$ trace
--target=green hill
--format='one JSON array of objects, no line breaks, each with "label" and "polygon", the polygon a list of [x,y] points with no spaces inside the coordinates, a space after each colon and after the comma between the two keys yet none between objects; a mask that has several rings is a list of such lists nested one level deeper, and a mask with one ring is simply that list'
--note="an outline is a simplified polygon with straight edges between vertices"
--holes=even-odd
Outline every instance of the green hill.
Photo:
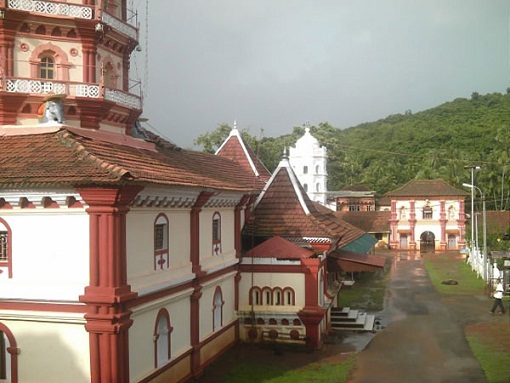
[{"label": "green hill", "polygon": [[[510,92],[506,94],[495,93],[484,95],[473,93],[470,99],[459,98],[430,109],[414,114],[409,111],[403,114],[392,115],[380,120],[362,124],[343,130],[338,129],[326,122],[311,127],[311,132],[328,150],[328,191],[338,190],[347,185],[361,183],[381,194],[394,189],[413,179],[442,179],[456,187],[462,188],[462,183],[471,183],[471,172],[465,165],[481,165],[482,169],[476,172],[475,184],[483,190],[486,196],[488,209],[510,210]],[[304,127],[295,127],[291,134],[275,138],[269,137],[257,138],[244,131],[242,136],[258,154],[270,171],[274,170],[282,157],[283,149],[295,144],[296,140],[304,133]],[[216,131],[200,136],[194,143],[203,145],[206,151],[214,151],[228,135],[231,128],[223,123]]]}]

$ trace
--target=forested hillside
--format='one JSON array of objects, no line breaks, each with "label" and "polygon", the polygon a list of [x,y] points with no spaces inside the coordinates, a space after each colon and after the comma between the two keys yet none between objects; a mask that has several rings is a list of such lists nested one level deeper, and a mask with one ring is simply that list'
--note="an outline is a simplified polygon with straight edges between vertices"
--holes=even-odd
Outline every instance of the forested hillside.
[{"label": "forested hillside", "polygon": [[[311,132],[328,150],[329,190],[338,190],[347,185],[361,183],[381,194],[396,188],[413,179],[443,179],[454,186],[461,188],[462,182],[471,183],[470,170],[463,167],[467,165],[481,165],[482,169],[477,171],[475,184],[483,190],[487,199],[488,208],[499,210],[510,209],[510,94],[503,95],[498,93],[483,95],[473,93],[470,99],[459,98],[431,109],[414,114],[410,111],[373,122],[361,124],[344,130],[337,129],[326,122],[311,127]],[[255,137],[244,131],[244,137],[271,171],[275,168],[282,156],[283,148],[292,145],[304,132],[304,127],[295,127],[291,134],[275,138]],[[228,134],[230,127],[222,124],[216,131],[199,137],[195,142],[210,151],[214,150]]]}]

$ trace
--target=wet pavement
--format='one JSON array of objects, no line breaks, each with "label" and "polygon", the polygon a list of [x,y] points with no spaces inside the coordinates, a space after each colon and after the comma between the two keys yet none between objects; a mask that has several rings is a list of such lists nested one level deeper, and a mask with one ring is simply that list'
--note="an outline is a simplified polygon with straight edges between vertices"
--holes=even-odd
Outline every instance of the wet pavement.
[{"label": "wet pavement", "polygon": [[434,288],[423,265],[423,259],[411,257],[395,257],[392,263],[391,278],[386,290],[385,309],[380,313],[383,329],[374,334],[369,333],[348,335],[343,341],[347,353],[350,348],[359,351],[357,358],[357,367],[350,377],[347,383],[398,383],[402,382],[423,383],[487,383],[486,378],[478,362],[472,353],[464,334],[464,326],[469,323],[483,319],[491,302],[484,296],[456,298],[455,302],[441,298]]}]

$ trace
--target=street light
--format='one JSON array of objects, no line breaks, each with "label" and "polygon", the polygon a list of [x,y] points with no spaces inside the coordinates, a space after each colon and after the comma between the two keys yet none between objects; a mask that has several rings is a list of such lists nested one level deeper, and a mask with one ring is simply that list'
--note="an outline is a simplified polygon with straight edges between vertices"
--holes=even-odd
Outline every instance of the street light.
[{"label": "street light", "polygon": [[[471,189],[471,251],[473,252],[475,247],[474,234],[474,187],[473,189],[474,183],[474,169],[479,170],[481,167],[477,165],[467,165],[463,167],[466,169],[471,169],[471,184],[463,184],[463,186],[470,187]],[[470,186],[465,186],[468,185]]]},{"label": "street light", "polygon": [[462,186],[472,189],[472,196],[475,189],[480,193],[482,199],[483,223],[483,251],[482,255],[483,263],[483,279],[487,282],[487,257],[488,259],[487,249],[486,216],[486,211],[485,196],[480,188],[472,184],[463,183]]}]

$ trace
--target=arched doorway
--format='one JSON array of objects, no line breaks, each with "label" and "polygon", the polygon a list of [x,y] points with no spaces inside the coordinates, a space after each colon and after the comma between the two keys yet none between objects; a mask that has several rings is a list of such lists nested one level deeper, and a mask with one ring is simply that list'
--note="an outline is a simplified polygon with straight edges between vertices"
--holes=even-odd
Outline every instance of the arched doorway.
[{"label": "arched doorway", "polygon": [[434,252],[435,248],[435,234],[429,231],[426,231],[421,234],[420,239],[420,252]]}]

